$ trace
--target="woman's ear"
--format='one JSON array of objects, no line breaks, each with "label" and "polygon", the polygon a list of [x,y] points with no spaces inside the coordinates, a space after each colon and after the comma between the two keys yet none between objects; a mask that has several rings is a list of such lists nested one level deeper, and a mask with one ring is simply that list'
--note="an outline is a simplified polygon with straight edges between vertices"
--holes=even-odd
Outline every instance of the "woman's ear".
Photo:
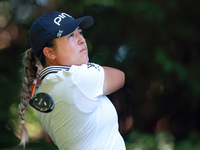
[{"label": "woman's ear", "polygon": [[44,47],[43,50],[44,55],[48,58],[51,59],[55,59],[56,58],[55,54],[55,50],[54,52],[53,48],[48,47]]}]

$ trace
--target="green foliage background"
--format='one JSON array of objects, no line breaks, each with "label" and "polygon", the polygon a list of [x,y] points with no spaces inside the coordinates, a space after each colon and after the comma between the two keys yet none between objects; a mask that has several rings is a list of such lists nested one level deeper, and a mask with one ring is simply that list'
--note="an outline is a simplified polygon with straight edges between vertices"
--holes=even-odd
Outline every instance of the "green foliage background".
[{"label": "green foliage background", "polygon": [[[18,105],[20,101],[21,78],[22,70],[21,59],[25,50],[29,48],[28,37],[30,26],[37,17],[49,11],[58,10],[68,13],[75,18],[90,14],[95,20],[94,25],[83,32],[88,44],[90,60],[101,65],[109,66],[118,68],[125,72],[126,76],[126,83],[124,87],[117,92],[110,95],[109,97],[115,105],[119,115],[120,130],[126,142],[127,150],[195,150],[200,149],[199,140],[200,123],[199,119],[200,109],[199,107],[200,103],[200,58],[200,2],[197,0],[170,0],[166,1],[152,0],[62,0],[0,0],[0,16],[4,16],[7,21],[6,26],[0,26],[0,47],[4,44],[2,39],[5,38],[2,33],[9,30],[9,25],[13,25],[17,27],[18,35],[15,39],[11,39],[11,44],[0,50],[0,94],[1,98],[0,103],[0,149],[23,149],[17,145],[18,143],[19,126]],[[26,114],[26,124],[29,130],[30,142],[25,149],[57,149],[49,144],[45,139],[45,135],[34,110],[29,107]],[[0,17],[0,25],[3,24]]]}]

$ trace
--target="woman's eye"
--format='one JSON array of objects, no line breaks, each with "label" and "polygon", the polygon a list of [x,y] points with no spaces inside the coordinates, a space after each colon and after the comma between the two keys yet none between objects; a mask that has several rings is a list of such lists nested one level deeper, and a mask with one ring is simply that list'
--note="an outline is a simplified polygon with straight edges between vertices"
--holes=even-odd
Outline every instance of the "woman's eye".
[{"label": "woman's eye", "polygon": [[70,34],[70,37],[73,37],[74,35],[74,33]]},{"label": "woman's eye", "polygon": [[81,35],[83,35],[83,32],[81,31],[78,33]]}]

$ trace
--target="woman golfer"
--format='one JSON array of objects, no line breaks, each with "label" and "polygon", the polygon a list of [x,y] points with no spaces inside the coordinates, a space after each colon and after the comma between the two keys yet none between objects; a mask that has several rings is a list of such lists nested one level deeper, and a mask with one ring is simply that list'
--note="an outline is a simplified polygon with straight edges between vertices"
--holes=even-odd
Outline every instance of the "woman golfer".
[{"label": "woman golfer", "polygon": [[19,111],[21,119],[20,123],[22,127],[21,132],[22,139],[20,144],[25,146],[25,143],[28,142],[28,136],[24,121],[25,115],[24,113],[29,101],[30,91],[33,81],[36,77],[37,68],[36,65],[35,56],[38,57],[44,69],[40,71],[41,80],[42,82],[37,91],[49,94],[53,99],[55,103],[55,109],[49,113],[44,113],[37,111],[40,120],[44,128],[56,146],[61,150],[125,150],[125,144],[123,139],[118,130],[118,116],[115,108],[106,95],[114,92],[122,87],[125,81],[125,76],[123,72],[113,68],[100,66],[100,65],[89,62],[87,45],[81,30],[93,25],[93,17],[87,16],[77,19],[76,19],[65,13],[55,11],[43,15],[35,20],[30,30],[30,42],[31,48],[26,53],[23,59],[23,63],[25,68],[25,74],[23,77],[23,88],[21,94],[21,102],[19,106]]}]

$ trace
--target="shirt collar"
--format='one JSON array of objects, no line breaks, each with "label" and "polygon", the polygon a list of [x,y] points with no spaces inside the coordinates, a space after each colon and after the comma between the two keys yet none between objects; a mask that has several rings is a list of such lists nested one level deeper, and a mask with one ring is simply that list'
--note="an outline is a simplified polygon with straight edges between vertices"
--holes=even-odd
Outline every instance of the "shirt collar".
[{"label": "shirt collar", "polygon": [[40,71],[41,80],[43,80],[45,76],[46,76],[51,73],[57,73],[59,71],[63,70],[63,69],[67,71],[71,68],[66,66],[51,65],[51,66],[46,67]]}]

